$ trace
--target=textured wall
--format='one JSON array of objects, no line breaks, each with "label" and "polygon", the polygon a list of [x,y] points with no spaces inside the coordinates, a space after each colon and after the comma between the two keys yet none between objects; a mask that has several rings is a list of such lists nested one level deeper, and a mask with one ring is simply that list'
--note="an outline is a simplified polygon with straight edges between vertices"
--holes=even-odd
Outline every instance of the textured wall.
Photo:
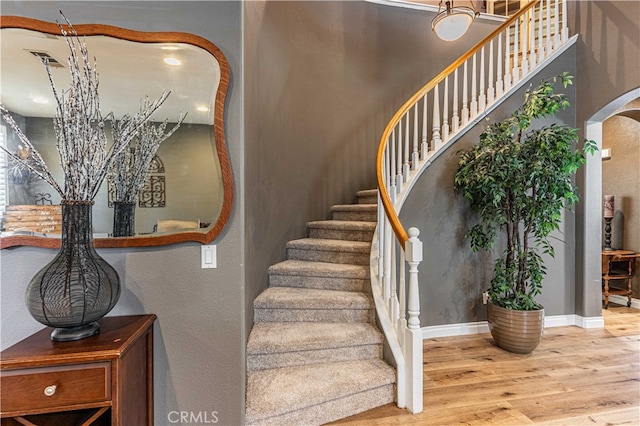
[{"label": "textured wall", "polygon": [[[615,195],[615,205],[616,215],[612,223],[612,247],[640,252],[640,122],[626,116],[616,115],[603,122],[603,148],[612,148],[612,158],[602,163],[603,172],[602,187],[603,194]],[[640,298],[639,286],[640,278],[637,273],[633,283],[634,298]]]},{"label": "textured wall", "polygon": [[[167,414],[172,411],[203,412],[218,411],[219,424],[240,425],[244,414],[244,330],[242,256],[242,211],[237,200],[242,198],[242,175],[238,174],[242,158],[241,105],[241,4],[235,1],[197,2],[64,2],[2,1],[2,15],[20,15],[48,21],[59,19],[59,8],[74,23],[96,22],[146,31],[178,31],[194,33],[210,40],[219,46],[230,62],[232,81],[227,103],[226,133],[236,188],[236,203],[228,226],[215,243],[218,247],[218,269],[200,269],[200,245],[191,243],[154,248],[124,249],[106,249],[99,252],[117,269],[123,284],[121,299],[110,315],[153,313],[158,315],[155,331],[155,422],[159,425],[169,424]],[[53,257],[54,250],[20,247],[0,251],[0,328],[2,349],[43,327],[32,319],[24,306],[24,292],[29,279]]]}]

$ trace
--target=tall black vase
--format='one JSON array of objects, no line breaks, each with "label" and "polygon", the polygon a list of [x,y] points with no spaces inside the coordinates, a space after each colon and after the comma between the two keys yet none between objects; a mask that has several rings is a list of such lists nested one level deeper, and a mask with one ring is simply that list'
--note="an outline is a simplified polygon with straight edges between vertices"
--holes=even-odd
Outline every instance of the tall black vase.
[{"label": "tall black vase", "polygon": [[126,237],[135,235],[135,214],[136,202],[124,202],[114,201],[114,215],[113,228],[112,232],[114,237]]},{"label": "tall black vase", "polygon": [[56,257],[34,276],[28,286],[26,294],[26,304],[31,315],[42,324],[55,328],[51,334],[51,341],[71,341],[88,337],[99,332],[98,320],[104,316],[114,307],[120,296],[120,281],[116,270],[99,256],[93,245],[92,226],[92,201],[67,201],[62,201],[62,226],[61,247]]}]

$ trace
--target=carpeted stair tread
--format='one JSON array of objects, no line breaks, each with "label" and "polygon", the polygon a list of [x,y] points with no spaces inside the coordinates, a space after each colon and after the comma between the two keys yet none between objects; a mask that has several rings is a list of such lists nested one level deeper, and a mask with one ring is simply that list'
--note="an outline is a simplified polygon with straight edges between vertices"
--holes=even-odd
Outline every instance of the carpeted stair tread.
[{"label": "carpeted stair tread", "polygon": [[377,212],[377,204],[347,204],[343,205],[335,205],[330,208],[330,212],[340,211],[361,212]]},{"label": "carpeted stair tread", "polygon": [[374,188],[375,189],[360,190],[356,192],[357,197],[377,197],[378,191],[378,189]]},{"label": "carpeted stair tread", "polygon": [[349,241],[328,239],[308,238],[303,239],[300,239],[289,241],[286,246],[287,249],[307,250],[328,251],[351,253],[370,253],[371,247],[371,242]]},{"label": "carpeted stair tread", "polygon": [[332,290],[299,288],[277,287],[269,287],[258,296],[254,301],[254,308],[261,309],[296,309],[311,310],[360,309],[372,309],[372,299],[364,293]]},{"label": "carpeted stair tread", "polygon": [[365,279],[369,278],[369,267],[362,265],[339,264],[324,262],[316,262],[290,259],[278,263],[269,267],[268,273],[272,275],[287,275],[313,277],[328,278],[342,278]]},{"label": "carpeted stair tread", "polygon": [[[288,413],[305,410],[320,404],[365,393],[371,390],[392,385],[396,381],[395,371],[381,360],[377,359],[308,365],[256,371],[248,374],[247,385],[246,418],[247,423],[268,423],[269,418],[286,415]],[[327,413],[327,418],[317,417],[314,424],[321,424],[335,419],[331,413]],[[373,401],[372,405],[381,405],[392,401]]]},{"label": "carpeted stair tread", "polygon": [[375,231],[376,223],[362,220],[357,221],[341,220],[326,220],[322,221],[309,222],[307,226],[309,238],[334,239],[338,240],[353,241],[371,242]]},{"label": "carpeted stair tread", "polygon": [[314,221],[307,224],[308,228],[317,229],[345,230],[350,231],[357,231],[374,232],[377,225],[377,222],[357,221],[333,220],[325,220],[323,221]]},{"label": "carpeted stair tread", "polygon": [[247,355],[268,354],[337,348],[348,346],[355,346],[377,344],[381,344],[383,339],[381,333],[369,323],[325,323],[303,322],[296,323],[288,322],[271,322],[269,323],[256,323],[250,335],[247,347]]}]

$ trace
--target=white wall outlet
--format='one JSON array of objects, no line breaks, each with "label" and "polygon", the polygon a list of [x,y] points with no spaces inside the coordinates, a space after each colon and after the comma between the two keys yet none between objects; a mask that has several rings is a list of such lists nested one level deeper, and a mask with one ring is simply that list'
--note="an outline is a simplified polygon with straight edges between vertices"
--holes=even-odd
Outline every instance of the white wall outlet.
[{"label": "white wall outlet", "polygon": [[217,268],[217,249],[216,245],[202,245],[201,248],[201,269],[212,268]]},{"label": "white wall outlet", "polygon": [[489,297],[487,292],[483,292],[482,297],[483,304],[487,304],[488,303],[488,299]]}]

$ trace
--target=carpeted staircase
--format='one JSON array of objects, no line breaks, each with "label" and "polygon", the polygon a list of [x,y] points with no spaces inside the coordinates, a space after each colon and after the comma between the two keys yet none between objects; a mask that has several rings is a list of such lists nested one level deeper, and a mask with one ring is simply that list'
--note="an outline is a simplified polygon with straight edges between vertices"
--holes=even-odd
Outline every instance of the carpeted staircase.
[{"label": "carpeted staircase", "polygon": [[319,425],[395,401],[396,371],[381,359],[383,338],[374,323],[375,311],[370,291],[369,262],[371,243],[377,217],[377,190],[359,191],[357,204],[332,206],[331,220],[308,223],[309,238],[291,241],[287,245],[287,260],[269,267],[269,287],[254,300],[254,325],[249,337],[247,355],[246,423],[253,425]]}]

